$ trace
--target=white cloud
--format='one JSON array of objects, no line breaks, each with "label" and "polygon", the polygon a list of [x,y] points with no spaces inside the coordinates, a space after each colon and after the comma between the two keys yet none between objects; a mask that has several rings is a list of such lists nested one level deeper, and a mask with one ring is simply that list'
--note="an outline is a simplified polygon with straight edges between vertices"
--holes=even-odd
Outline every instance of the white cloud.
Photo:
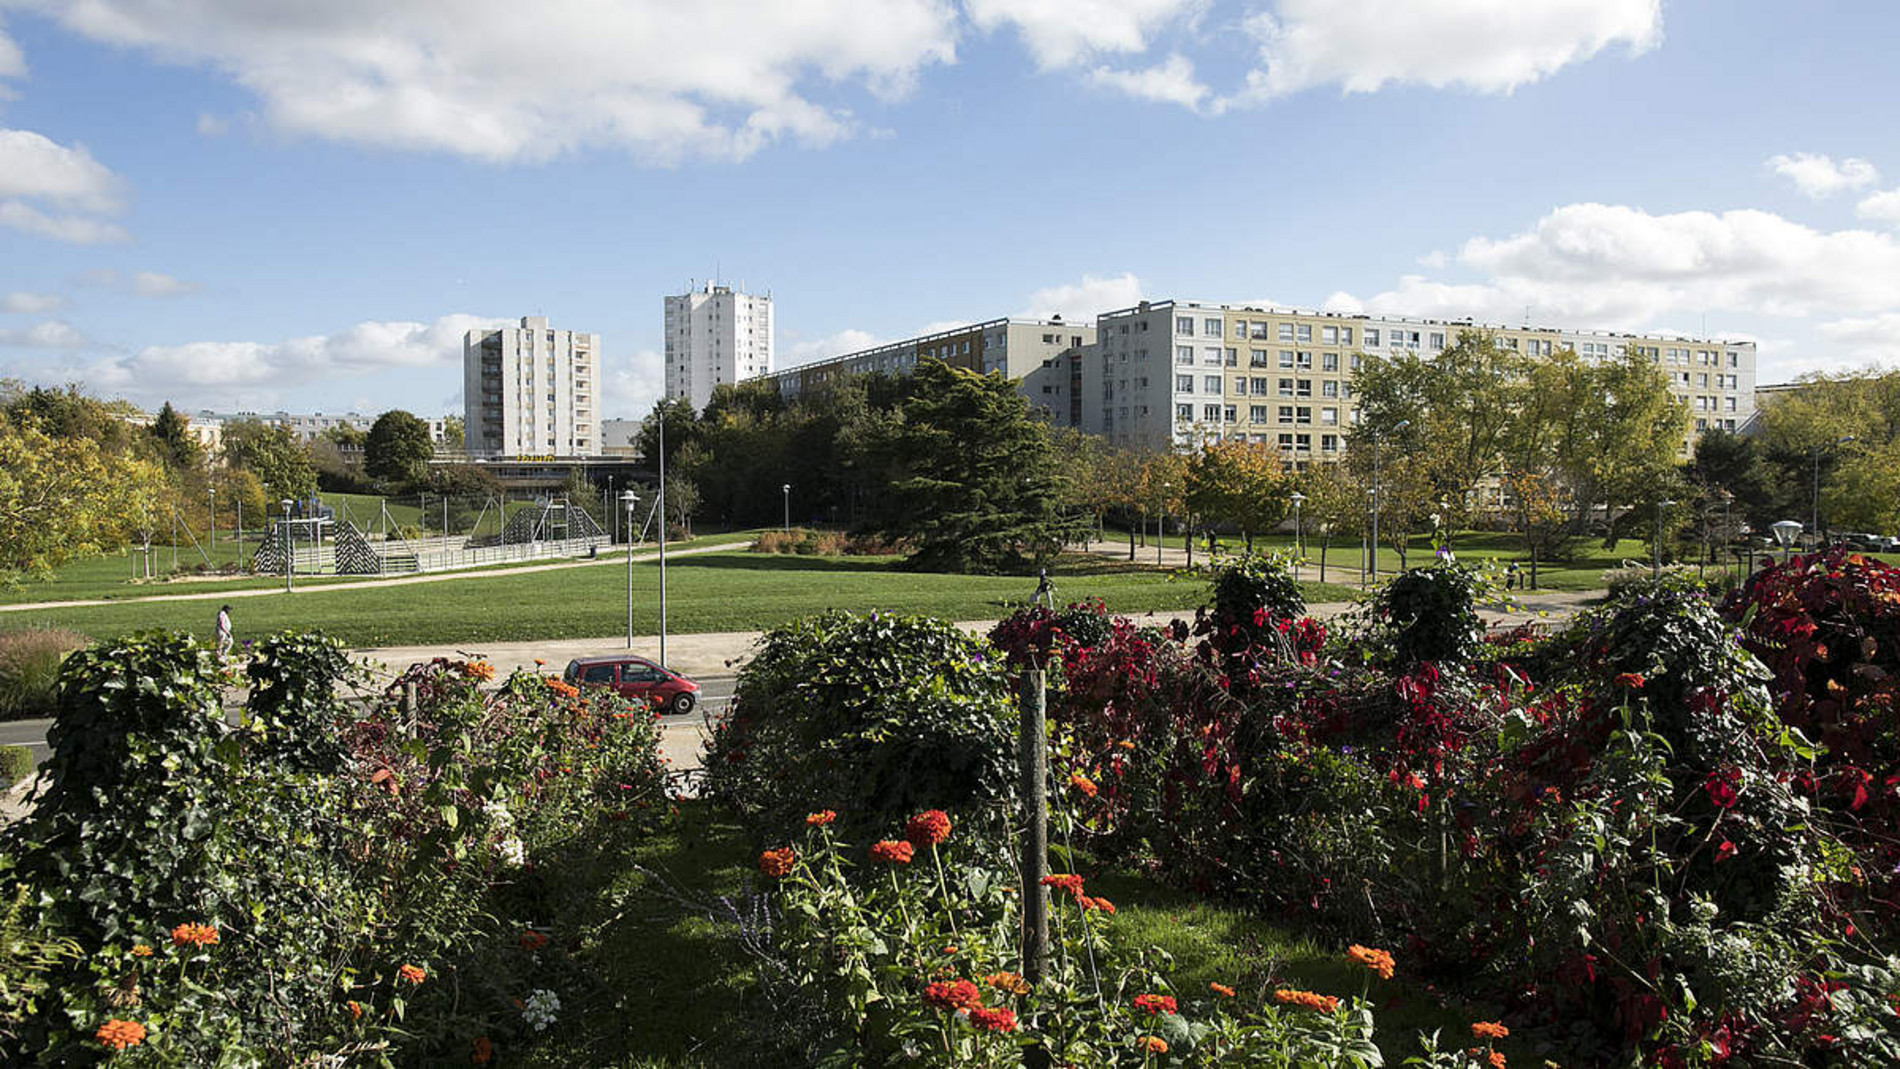
[{"label": "white cloud", "polygon": [[90,345],[90,341],[82,332],[68,324],[57,320],[48,320],[26,328],[12,328],[0,329],[0,348],[31,348],[73,351],[84,349]]},{"label": "white cloud", "polygon": [[0,312],[20,314],[44,314],[56,311],[65,305],[66,301],[64,297],[57,294],[45,294],[15,291],[0,296]]},{"label": "white cloud", "polygon": [[1460,87],[1481,92],[1508,92],[1590,58],[1612,45],[1623,45],[1634,55],[1652,49],[1662,38],[1661,0],[1459,0],[1449,3],[1421,3],[1416,0],[1275,0],[1270,9],[1247,17],[1242,26],[1259,44],[1260,67],[1249,74],[1246,89],[1235,102],[1259,102],[1334,83],[1347,92],[1374,92],[1389,84],[1418,84],[1435,88]]},{"label": "white cloud", "polygon": [[187,295],[198,291],[201,287],[196,283],[183,280],[160,272],[141,271],[126,275],[113,268],[98,268],[81,272],[74,280],[82,285],[145,297],[171,297]]},{"label": "white cloud", "polygon": [[[123,181],[94,159],[82,145],[64,146],[38,133],[28,130],[0,128],[0,225],[59,241],[87,244],[126,240],[124,229],[99,217],[116,214],[123,209]],[[0,46],[0,73],[4,73],[6,49]]]},{"label": "white cloud", "polygon": [[639,419],[649,414],[664,389],[664,357],[657,351],[642,350],[626,358],[613,358],[606,361],[603,372],[601,415],[603,419]]},{"label": "white cloud", "polygon": [[1840,345],[1854,357],[1891,364],[1900,364],[1900,312],[1890,312],[1881,315],[1841,319],[1820,324],[1815,328],[1819,335]]},{"label": "white cloud", "polygon": [[1149,36],[1164,23],[1196,13],[1202,6],[1201,0],[966,0],[965,6],[974,25],[986,33],[1006,24],[1013,25],[1040,67],[1045,70],[1069,67],[1096,55],[1139,53],[1146,50]]},{"label": "white cloud", "polygon": [[1103,278],[1085,274],[1080,282],[1047,287],[1033,292],[1020,316],[1037,318],[1049,318],[1059,314],[1069,322],[1092,323],[1098,314],[1135,306],[1142,298],[1142,283],[1132,272],[1125,272],[1118,276]]},{"label": "white cloud", "polygon": [[1797,153],[1773,156],[1766,165],[1777,174],[1792,180],[1802,193],[1813,199],[1821,199],[1843,191],[1862,188],[1876,182],[1879,174],[1873,164],[1863,159],[1849,158],[1836,163],[1830,156],[1822,154]]},{"label": "white cloud", "polygon": [[389,4],[371,0],[285,5],[242,0],[29,0],[49,17],[89,39],[221,71],[258,98],[264,120],[281,131],[376,145],[443,152],[490,160],[538,160],[585,147],[617,147],[656,163],[692,157],[739,159],[781,139],[821,145],[852,134],[857,124],[849,109],[825,99],[855,89],[888,99],[906,92],[925,66],[955,61],[956,11],[949,0],[807,0],[765,5],[748,0],[632,0],[608,5],[584,0],[475,0],[454,4]]},{"label": "white cloud", "polygon": [[[0,78],[21,78],[27,76],[27,69],[24,57],[17,45],[5,31],[4,21],[0,21]],[[0,86],[0,99],[6,99],[8,92]]]},{"label": "white cloud", "polygon": [[1194,64],[1179,53],[1173,53],[1161,64],[1141,69],[1129,71],[1098,67],[1088,76],[1091,84],[1116,90],[1133,98],[1163,103],[1179,104],[1191,110],[1199,110],[1211,94],[1211,90],[1195,78]]},{"label": "white cloud", "polygon": [[215,390],[275,390],[316,382],[397,369],[460,366],[464,332],[476,328],[493,329],[512,321],[455,313],[429,323],[366,321],[334,334],[296,338],[274,343],[206,341],[167,346],[148,346],[131,354],[104,358],[87,368],[87,381],[107,390],[133,390],[145,394],[203,392]]},{"label": "white cloud", "polygon": [[1900,187],[1893,190],[1877,192],[1861,200],[1857,206],[1857,212],[1861,217],[1888,223],[1900,225]]},{"label": "white cloud", "polygon": [[780,368],[797,366],[870,348],[880,344],[883,340],[867,331],[849,328],[833,334],[818,338],[794,343],[778,350]]},{"label": "white cloud", "polygon": [[208,137],[217,137],[229,132],[229,122],[224,118],[207,113],[200,113],[196,120],[195,129],[200,135]]}]

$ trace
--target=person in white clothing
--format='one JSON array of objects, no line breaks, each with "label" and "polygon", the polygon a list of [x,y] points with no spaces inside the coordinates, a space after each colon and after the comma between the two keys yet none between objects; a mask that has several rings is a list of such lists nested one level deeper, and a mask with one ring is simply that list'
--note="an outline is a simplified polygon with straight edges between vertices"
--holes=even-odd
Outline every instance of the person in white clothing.
[{"label": "person in white clothing", "polygon": [[216,619],[216,650],[219,657],[224,658],[228,655],[233,645],[232,626],[229,604],[220,607]]}]

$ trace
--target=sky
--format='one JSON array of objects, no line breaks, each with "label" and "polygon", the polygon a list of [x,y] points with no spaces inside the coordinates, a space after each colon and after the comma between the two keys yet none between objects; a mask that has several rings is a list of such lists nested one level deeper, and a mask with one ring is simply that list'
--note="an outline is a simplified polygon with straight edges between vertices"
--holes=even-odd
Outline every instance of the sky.
[{"label": "sky", "polygon": [[1083,319],[1142,300],[1180,299],[1749,338],[1760,344],[1759,382],[1900,362],[1900,5],[1886,0],[627,0],[0,0],[0,378],[82,385],[98,395],[185,409],[460,413],[462,333],[532,314],[603,337],[605,416],[640,416],[660,393],[662,298],[709,277],[774,296],[780,367],[947,325],[1014,314]]}]

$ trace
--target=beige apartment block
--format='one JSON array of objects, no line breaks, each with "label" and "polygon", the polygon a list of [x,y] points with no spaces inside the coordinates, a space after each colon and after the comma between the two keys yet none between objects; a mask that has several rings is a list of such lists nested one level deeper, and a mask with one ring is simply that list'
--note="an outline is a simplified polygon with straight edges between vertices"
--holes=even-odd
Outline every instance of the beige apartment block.
[{"label": "beige apartment block", "polygon": [[598,419],[598,392],[600,380],[600,335],[553,329],[547,317],[523,317],[518,327],[466,332],[464,346],[464,435],[467,454],[477,457],[568,457],[597,455],[601,452]]}]

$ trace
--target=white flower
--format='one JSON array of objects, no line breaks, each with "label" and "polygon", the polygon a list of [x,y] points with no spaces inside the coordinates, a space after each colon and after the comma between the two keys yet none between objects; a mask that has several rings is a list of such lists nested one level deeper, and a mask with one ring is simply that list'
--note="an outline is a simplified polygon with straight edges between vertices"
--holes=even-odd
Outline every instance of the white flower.
[{"label": "white flower", "polygon": [[527,860],[526,856],[525,845],[519,837],[511,835],[499,841],[496,846],[497,853],[503,862],[512,867],[520,867],[525,865]]},{"label": "white flower", "polygon": [[524,1019],[536,1032],[545,1031],[548,1026],[556,1021],[561,1004],[557,995],[549,989],[536,989],[526,999],[522,1011]]}]

